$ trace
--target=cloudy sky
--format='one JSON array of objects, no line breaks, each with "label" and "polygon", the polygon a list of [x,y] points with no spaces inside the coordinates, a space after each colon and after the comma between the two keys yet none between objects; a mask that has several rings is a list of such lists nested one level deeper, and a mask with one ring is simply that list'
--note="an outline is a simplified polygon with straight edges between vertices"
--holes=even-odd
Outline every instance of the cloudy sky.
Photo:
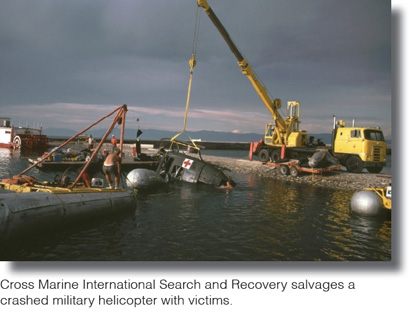
[{"label": "cloudy sky", "polygon": [[[141,128],[154,128],[178,131],[182,129],[189,77],[189,61],[192,52],[197,6],[195,0],[86,0],[1,0],[0,21],[0,116],[11,117],[15,125],[71,128],[79,131],[123,103],[128,104],[127,124],[129,128],[135,128],[138,117]],[[391,136],[391,5],[387,0],[207,0],[210,5],[268,90],[272,98],[281,98],[284,106],[286,100],[298,100],[301,104],[301,128],[311,133],[325,133],[331,131],[333,115],[363,126],[382,126],[387,137]],[[242,75],[234,56],[203,10],[199,9],[200,24],[187,127],[187,131],[208,130],[263,133],[265,124],[271,120],[271,116],[246,77]]]}]

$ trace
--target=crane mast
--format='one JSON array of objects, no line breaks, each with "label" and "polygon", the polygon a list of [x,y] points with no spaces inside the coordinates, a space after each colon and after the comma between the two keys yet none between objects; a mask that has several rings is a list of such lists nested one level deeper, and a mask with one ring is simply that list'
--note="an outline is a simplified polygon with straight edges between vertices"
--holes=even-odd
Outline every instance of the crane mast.
[{"label": "crane mast", "polygon": [[267,91],[252,69],[250,65],[235,45],[227,31],[214,12],[207,2],[207,0],[197,0],[197,5],[203,8],[214,25],[218,30],[228,45],[230,49],[236,58],[243,74],[247,76],[257,93],[273,117],[275,124],[274,132],[271,136],[270,141],[271,144],[280,145],[289,145],[289,137],[292,132],[297,132],[299,129],[299,103],[295,101],[288,102],[287,114],[287,118],[285,121],[278,111],[281,107],[281,100],[277,98],[272,100]]}]

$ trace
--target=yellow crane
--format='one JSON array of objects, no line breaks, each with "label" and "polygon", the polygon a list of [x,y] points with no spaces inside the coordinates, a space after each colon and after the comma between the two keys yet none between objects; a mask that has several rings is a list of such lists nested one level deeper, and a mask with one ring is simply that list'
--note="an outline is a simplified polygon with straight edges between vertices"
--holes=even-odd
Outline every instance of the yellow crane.
[{"label": "yellow crane", "polygon": [[[288,101],[286,118],[282,117],[279,111],[281,107],[281,100],[277,98],[272,99],[246,59],[242,55],[232,40],[230,36],[206,0],[197,0],[197,5],[203,8],[228,45],[237,60],[243,74],[247,76],[254,88],[274,119],[274,123],[268,123],[265,128],[265,136],[259,142],[251,143],[250,158],[255,153],[264,164],[270,160],[274,162],[285,156],[292,159],[299,159],[306,156],[312,156],[316,151],[316,147],[324,144],[307,135],[306,131],[300,130],[300,103],[296,101]],[[359,127],[345,127],[344,121],[342,125],[334,125],[332,142],[330,154],[351,172],[358,173],[365,168],[371,173],[379,173],[386,164],[386,152],[387,146],[381,128]]]},{"label": "yellow crane", "polygon": [[258,155],[261,161],[266,162],[271,158],[274,160],[279,159],[281,147],[284,146],[289,148],[290,153],[294,153],[298,158],[298,153],[310,153],[314,151],[306,149],[307,145],[307,132],[299,130],[300,118],[299,120],[300,103],[296,101],[287,101],[287,115],[284,120],[279,111],[281,107],[281,99],[277,98],[271,99],[266,88],[259,79],[248,62],[243,56],[234,43],[227,31],[214,12],[206,0],[198,0],[197,5],[203,8],[208,16],[220,33],[228,45],[230,49],[236,58],[243,74],[247,76],[256,91],[266,107],[269,111],[274,119],[274,123],[268,123],[265,129],[264,146],[258,151]]}]

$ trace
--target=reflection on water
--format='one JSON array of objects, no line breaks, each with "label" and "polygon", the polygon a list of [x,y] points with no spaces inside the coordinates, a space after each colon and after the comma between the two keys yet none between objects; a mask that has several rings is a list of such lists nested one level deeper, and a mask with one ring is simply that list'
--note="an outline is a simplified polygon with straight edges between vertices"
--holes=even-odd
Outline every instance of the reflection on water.
[{"label": "reflection on water", "polygon": [[[168,185],[152,193],[138,194],[136,211],[126,215],[84,223],[64,229],[52,230],[48,233],[2,246],[0,253],[3,260],[198,260],[232,261],[241,260],[313,261],[340,260],[391,260],[391,224],[390,215],[377,218],[359,217],[349,212],[349,203],[352,193],[348,191],[332,190],[279,181],[248,174],[233,174],[233,179],[238,183],[233,191],[220,190],[206,185],[194,185],[182,182]],[[18,173],[28,165],[25,159],[8,150],[1,150],[0,179]],[[35,169],[34,174],[41,179],[51,178],[56,173],[45,173]]]},{"label": "reflection on water", "polygon": [[17,159],[18,158],[15,152],[11,149],[4,148],[0,148],[0,177],[2,178],[9,177],[12,173],[13,175],[12,168],[12,160],[15,155]]}]

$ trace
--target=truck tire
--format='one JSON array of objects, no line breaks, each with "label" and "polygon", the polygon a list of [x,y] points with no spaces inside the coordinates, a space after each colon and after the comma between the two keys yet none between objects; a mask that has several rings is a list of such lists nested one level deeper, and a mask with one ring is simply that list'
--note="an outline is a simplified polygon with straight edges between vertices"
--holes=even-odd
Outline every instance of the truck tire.
[{"label": "truck tire", "polygon": [[277,162],[281,159],[281,154],[279,150],[274,150],[271,155],[272,162],[276,163]]},{"label": "truck tire", "polygon": [[380,167],[368,167],[366,168],[369,173],[373,173],[376,174],[381,172],[383,168],[382,166]]},{"label": "truck tire", "polygon": [[281,174],[287,176],[285,175],[289,175],[290,171],[289,167],[286,165],[280,165],[279,169]]},{"label": "truck tire", "polygon": [[363,169],[364,165],[361,159],[357,156],[351,156],[346,160],[345,165],[347,169],[348,172],[355,173],[361,173]]},{"label": "truck tire", "polygon": [[257,157],[258,155],[259,160],[263,163],[267,163],[269,161],[270,157],[269,153],[267,149],[261,149],[258,154]]},{"label": "truck tire", "polygon": [[292,166],[290,169],[290,175],[293,177],[298,177],[300,172],[298,170],[295,166]]}]

